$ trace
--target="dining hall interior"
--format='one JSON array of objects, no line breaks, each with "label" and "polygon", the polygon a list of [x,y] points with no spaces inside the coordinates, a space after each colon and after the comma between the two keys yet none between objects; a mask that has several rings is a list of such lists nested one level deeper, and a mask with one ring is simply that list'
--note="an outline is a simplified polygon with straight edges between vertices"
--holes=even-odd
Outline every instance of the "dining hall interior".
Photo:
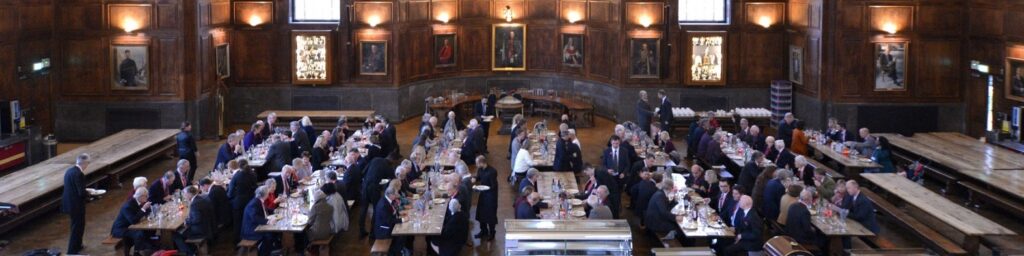
[{"label": "dining hall interior", "polygon": [[1024,140],[1024,3],[1014,0],[145,0],[0,0],[0,255],[1024,255]]}]

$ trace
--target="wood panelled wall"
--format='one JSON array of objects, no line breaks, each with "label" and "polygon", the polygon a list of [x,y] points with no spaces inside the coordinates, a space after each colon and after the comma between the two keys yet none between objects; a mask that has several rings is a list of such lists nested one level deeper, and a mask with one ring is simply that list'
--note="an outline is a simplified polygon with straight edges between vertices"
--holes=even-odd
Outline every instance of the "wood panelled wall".
[{"label": "wood panelled wall", "polygon": [[51,96],[53,89],[53,73],[45,75],[33,75],[23,79],[19,78],[18,68],[26,72],[31,71],[33,63],[49,57],[53,63],[53,46],[56,42],[53,37],[54,13],[54,0],[41,0],[39,1],[0,1],[0,100],[19,100],[22,108],[31,109],[31,116],[44,132],[52,131]]},{"label": "wood panelled wall", "polygon": [[[664,8],[666,2],[605,0],[446,0],[348,1],[353,11],[343,11],[341,24],[306,24],[289,22],[291,0],[275,0],[273,11],[273,23],[255,27],[238,23],[231,38],[234,74],[230,81],[235,86],[292,86],[289,33],[296,30],[333,30],[333,86],[395,86],[419,80],[460,76],[513,75],[527,73],[534,75],[566,76],[630,87],[682,87],[685,60],[687,33],[691,31],[723,31],[727,33],[727,87],[765,87],[774,79],[784,79],[786,72],[786,25],[783,17],[775,17],[773,26],[764,29],[746,15],[760,3],[776,3],[785,7],[785,0],[732,0],[731,25],[713,26],[677,26],[676,7]],[[506,6],[511,7],[514,17],[513,23],[527,24],[526,61],[527,71],[491,71],[491,25],[505,23],[502,14]],[[628,45],[630,36],[653,36],[662,38],[661,77],[656,79],[628,79]],[[388,40],[389,65],[387,75],[360,75],[357,70],[359,40]],[[563,66],[560,59],[561,33],[584,33],[585,64],[581,67]],[[433,63],[433,34],[455,33],[457,37],[457,64],[453,67],[435,67]],[[635,17],[649,15],[653,21],[649,28],[641,27]],[[367,22],[370,17],[379,18],[381,23],[372,28]],[[574,23],[568,21],[571,12],[578,13],[581,20]],[[448,23],[441,22],[438,18],[443,13],[451,17]],[[234,4],[251,2],[243,0],[236,0]],[[776,15],[784,16],[785,12],[781,10]]]},{"label": "wood panelled wall", "polygon": [[[969,43],[965,50],[965,61],[977,60],[990,66],[992,71],[998,78],[994,87],[994,110],[998,112],[1010,113],[1012,106],[1023,106],[1024,102],[1010,100],[1005,98],[1004,83],[1005,61],[1007,57],[1024,58],[1024,12],[1024,2],[1016,0],[968,0],[969,8],[966,9],[968,20],[965,26],[969,26]],[[966,96],[968,131],[971,135],[979,136],[984,134],[986,116],[987,76],[967,76],[966,91]]]}]

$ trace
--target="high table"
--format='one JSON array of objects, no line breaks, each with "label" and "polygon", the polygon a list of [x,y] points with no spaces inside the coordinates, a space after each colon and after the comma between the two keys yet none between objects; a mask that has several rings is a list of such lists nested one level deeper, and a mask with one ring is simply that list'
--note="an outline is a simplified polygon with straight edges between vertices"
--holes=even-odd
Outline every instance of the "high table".
[{"label": "high table", "polygon": [[[429,250],[427,243],[427,237],[441,235],[448,199],[443,199],[444,203],[433,203],[432,208],[426,210],[426,214],[418,214],[410,209],[403,210],[402,214],[406,220],[395,225],[392,231],[392,236],[411,236],[414,240],[413,255],[426,255]],[[421,218],[417,224],[415,218]]]},{"label": "high table", "polygon": [[277,124],[282,124],[287,125],[289,121],[296,121],[301,119],[302,117],[307,116],[316,124],[330,124],[328,125],[319,125],[324,128],[334,127],[340,116],[346,116],[351,127],[362,127],[362,123],[368,118],[376,112],[372,110],[286,110],[266,110],[257,115],[258,120],[265,120],[270,113],[276,113],[278,120]]},{"label": "high table", "polygon": [[965,234],[965,238],[962,245],[965,250],[976,255],[978,251],[981,237],[989,235],[1016,235],[1016,233],[988,219],[949,200],[944,197],[925,188],[899,175],[886,173],[877,173],[875,174],[861,174],[861,177],[902,200],[916,207]]},{"label": "high table", "polygon": [[[140,222],[129,226],[128,230],[135,230],[159,232],[160,244],[163,248],[174,248],[175,246],[173,239],[177,230],[184,226],[184,222],[187,216],[189,209],[186,207],[179,209],[179,203],[167,203],[160,206],[159,212],[150,214],[148,218],[143,218]],[[154,220],[157,213],[163,217]]]},{"label": "high table", "polygon": [[[829,255],[842,255],[843,247],[842,242],[843,238],[850,237],[872,237],[876,235],[858,222],[851,219],[846,219],[840,220],[836,215],[830,218],[823,216],[819,213],[818,215],[811,217],[812,223],[814,227],[828,238],[827,251]],[[846,225],[837,224],[841,221]]]},{"label": "high table", "polygon": [[855,178],[863,169],[876,168],[881,168],[882,166],[874,162],[869,157],[871,156],[862,156],[855,158],[849,156],[845,156],[841,153],[835,151],[827,145],[824,145],[813,141],[808,143],[809,146],[813,148],[815,152],[821,153],[824,157],[830,159],[836,163],[840,173],[851,178]]}]

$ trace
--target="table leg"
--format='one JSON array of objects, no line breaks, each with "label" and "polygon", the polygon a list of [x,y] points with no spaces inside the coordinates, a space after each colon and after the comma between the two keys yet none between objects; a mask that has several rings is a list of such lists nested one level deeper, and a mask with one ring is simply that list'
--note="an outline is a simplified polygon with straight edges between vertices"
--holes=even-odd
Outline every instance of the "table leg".
[{"label": "table leg", "polygon": [[176,247],[176,246],[173,239],[175,234],[175,232],[170,230],[161,230],[160,233],[160,238],[159,242],[161,247],[166,248],[170,248],[172,249]]},{"label": "table leg", "polygon": [[413,255],[427,255],[428,249],[429,251],[427,244],[427,237],[423,235],[417,235],[410,238],[414,238],[413,249],[414,250]]},{"label": "table leg", "polygon": [[837,236],[836,236],[829,237],[828,251],[828,255],[843,255],[843,250],[842,237]]},{"label": "table leg", "polygon": [[974,255],[978,255],[979,250],[980,238],[979,236],[965,236],[965,238],[962,246],[969,254]]},{"label": "table leg", "polygon": [[291,251],[294,247],[294,234],[290,233],[281,233],[282,237],[281,236],[282,246],[282,251],[284,255],[289,255]]}]

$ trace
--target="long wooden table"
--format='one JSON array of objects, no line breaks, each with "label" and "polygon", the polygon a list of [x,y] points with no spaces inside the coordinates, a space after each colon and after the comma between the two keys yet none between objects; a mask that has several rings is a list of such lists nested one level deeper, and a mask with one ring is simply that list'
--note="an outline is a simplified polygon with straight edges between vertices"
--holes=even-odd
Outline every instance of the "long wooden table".
[{"label": "long wooden table", "polygon": [[860,174],[863,178],[902,200],[916,207],[965,234],[965,238],[962,247],[969,252],[977,255],[981,237],[992,235],[1017,235],[1013,231],[955,203],[938,194],[931,191],[899,175],[886,173],[877,173],[875,174]]},{"label": "long wooden table", "polygon": [[[842,255],[843,248],[842,243],[842,239],[846,237],[872,237],[876,235],[858,222],[851,219],[845,219],[844,223],[846,227],[837,227],[829,223],[829,221],[826,217],[818,215],[820,216],[812,216],[812,223],[814,227],[828,238],[827,249],[829,255]],[[838,222],[838,217],[834,217],[831,221]]]},{"label": "long wooden table", "polygon": [[874,135],[886,137],[894,147],[916,155],[952,170],[964,176],[984,183],[991,188],[1000,190],[1014,197],[1018,200],[1024,200],[1024,160],[1024,155],[1000,147],[987,144],[962,134],[954,133],[918,133],[911,137],[884,133]]},{"label": "long wooden table", "polygon": [[839,169],[837,171],[850,178],[856,178],[859,173],[864,169],[875,168],[881,168],[882,166],[870,160],[870,156],[862,156],[855,158],[847,156],[835,151],[827,145],[814,142],[811,142],[807,144],[812,147],[816,153],[819,153],[826,158],[831,160],[836,163]]},{"label": "long wooden table", "polygon": [[[524,101],[552,103],[564,107],[572,117],[577,118],[576,123],[579,127],[593,127],[593,122],[594,108],[592,103],[570,97],[556,97],[541,95],[537,95],[530,93],[520,93]],[[446,102],[428,104],[429,109],[432,110],[435,116],[446,117],[446,112],[454,110],[462,104],[480,102],[482,95],[468,95],[463,97],[459,97],[454,100],[446,99]]]},{"label": "long wooden table", "polygon": [[[404,217],[408,220],[395,224],[392,232],[392,236],[409,236],[413,238],[413,255],[427,255],[429,250],[427,242],[427,237],[432,236],[437,236],[442,234],[442,230],[449,199],[444,199],[445,203],[441,204],[437,204],[430,202],[432,208],[428,210],[425,215],[419,215],[410,209],[403,210]],[[423,218],[418,226],[412,218]]]},{"label": "long wooden table", "polygon": [[363,122],[376,112],[372,110],[266,110],[257,115],[258,120],[265,120],[270,113],[276,113],[278,120],[277,124],[287,125],[291,121],[299,121],[302,117],[307,116],[316,124],[320,124],[319,127],[334,127],[339,117],[345,115],[348,119],[349,126],[354,128],[361,127]]},{"label": "long wooden table", "polygon": [[[575,175],[571,172],[540,172],[540,177],[537,182],[538,192],[549,205],[549,207],[541,210],[540,214],[542,219],[555,219],[559,213],[555,211],[555,207],[554,203],[558,203],[558,195],[554,193],[551,180],[556,179],[560,180],[564,190],[579,190]],[[583,205],[571,205],[571,211],[567,211],[567,215],[564,219],[571,220],[575,220],[588,219],[585,215],[581,217],[572,216],[572,212],[577,211],[583,211],[584,207]],[[572,198],[571,194],[568,198]],[[584,199],[584,205],[586,202]]]},{"label": "long wooden table", "polygon": [[11,203],[18,207],[21,213],[9,220],[0,223],[0,233],[8,231],[20,224],[59,205],[63,186],[63,177],[66,170],[75,164],[76,157],[82,153],[88,153],[91,157],[90,164],[84,173],[87,186],[92,186],[105,179],[111,178],[112,183],[117,183],[119,175],[166,153],[176,145],[173,138],[179,131],[175,129],[128,129],[39,163],[0,178],[0,202]]}]

